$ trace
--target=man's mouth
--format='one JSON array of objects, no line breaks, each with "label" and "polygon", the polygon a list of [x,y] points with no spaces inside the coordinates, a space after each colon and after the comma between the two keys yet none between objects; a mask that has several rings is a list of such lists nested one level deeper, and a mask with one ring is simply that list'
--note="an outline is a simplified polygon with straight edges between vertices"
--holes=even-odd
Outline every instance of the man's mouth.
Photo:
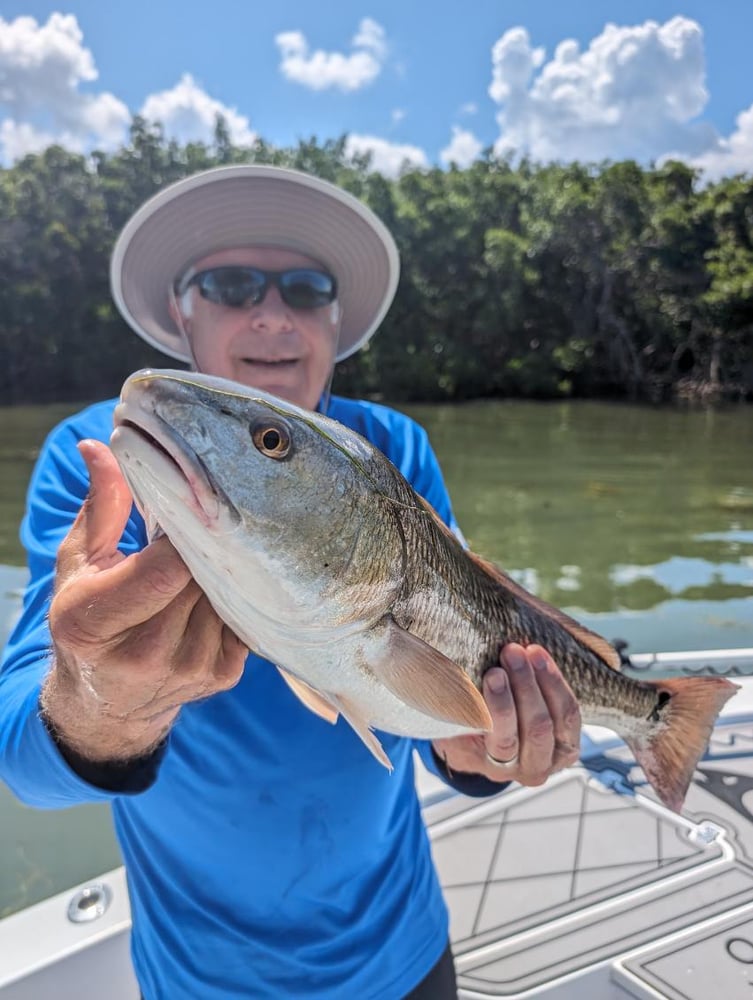
[{"label": "man's mouth", "polygon": [[298,358],[265,359],[261,358],[245,357],[241,359],[244,363],[249,365],[270,368],[270,369],[288,367],[294,365],[298,362]]}]

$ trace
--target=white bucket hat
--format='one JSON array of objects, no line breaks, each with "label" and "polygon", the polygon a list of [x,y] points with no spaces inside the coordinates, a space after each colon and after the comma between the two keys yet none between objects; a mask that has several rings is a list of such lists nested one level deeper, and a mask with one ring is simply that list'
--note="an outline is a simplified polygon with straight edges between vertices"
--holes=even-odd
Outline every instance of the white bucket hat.
[{"label": "white bucket hat", "polygon": [[190,363],[186,345],[168,310],[170,288],[197,260],[217,251],[238,247],[265,246],[291,250],[313,258],[330,271],[337,280],[342,319],[337,359],[342,360],[364,345],[375,332],[393,300],[399,276],[399,256],[394,240],[385,226],[361,201],[334,185],[299,171],[260,165],[241,165],[216,168],[188,177],[162,190],[135,212],[116,241],[111,260],[110,276],[112,296],[125,321],[147,342],[172,357]]}]

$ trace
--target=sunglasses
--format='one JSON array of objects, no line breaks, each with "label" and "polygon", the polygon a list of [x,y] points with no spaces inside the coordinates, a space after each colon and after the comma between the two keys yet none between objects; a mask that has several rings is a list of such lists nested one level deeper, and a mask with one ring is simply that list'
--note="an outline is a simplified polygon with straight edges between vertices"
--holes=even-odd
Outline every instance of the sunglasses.
[{"label": "sunglasses", "polygon": [[178,291],[182,295],[190,286],[196,286],[201,296],[212,303],[233,308],[261,304],[272,284],[277,288],[284,303],[290,307],[302,310],[316,309],[332,303],[337,297],[337,280],[327,272],[311,268],[293,268],[280,271],[268,271],[250,266],[233,265],[216,267],[200,271],[190,277]]}]

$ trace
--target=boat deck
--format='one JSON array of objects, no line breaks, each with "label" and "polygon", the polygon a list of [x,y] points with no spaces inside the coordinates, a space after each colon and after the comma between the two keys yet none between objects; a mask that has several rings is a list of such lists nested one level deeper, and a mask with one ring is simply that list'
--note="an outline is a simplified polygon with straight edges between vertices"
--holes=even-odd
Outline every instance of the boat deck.
[{"label": "boat deck", "polygon": [[539,789],[511,789],[485,801],[449,794],[439,782],[424,778],[425,815],[452,919],[451,933],[462,998],[469,1000],[494,997],[547,997],[553,1000],[662,997],[677,1000],[733,999],[753,996],[753,679],[746,679],[715,729],[707,754],[696,772],[681,817],[659,803],[625,745],[606,730],[587,729],[580,766],[555,776]]},{"label": "boat deck", "polygon": [[[497,998],[546,998],[550,1000],[615,1000],[657,998],[668,1000],[749,1000],[753,995],[753,676],[740,676],[741,691],[726,705],[690,789],[682,817],[660,805],[625,745],[606,730],[586,729],[580,765],[553,777],[539,789],[513,787],[488,800],[461,797],[422,769],[416,778],[434,854],[451,913],[451,932],[462,1000]],[[137,1000],[138,992],[128,960],[129,915],[123,870],[106,873],[83,902],[70,890],[0,921],[0,996],[5,1000],[78,1000],[83,991],[112,1000]],[[753,649],[713,661],[713,670],[741,675],[753,673]],[[74,924],[67,917],[72,902],[85,911],[97,892],[110,898],[100,917]]]}]

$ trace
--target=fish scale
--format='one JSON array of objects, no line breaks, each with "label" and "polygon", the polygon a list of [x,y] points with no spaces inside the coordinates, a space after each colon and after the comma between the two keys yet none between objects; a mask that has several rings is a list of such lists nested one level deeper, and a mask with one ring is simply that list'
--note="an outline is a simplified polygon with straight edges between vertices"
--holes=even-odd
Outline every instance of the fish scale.
[{"label": "fish scale", "polygon": [[439,587],[427,587],[422,592],[428,595],[430,606],[411,611],[412,598],[406,600],[407,616],[424,623],[425,638],[437,635],[441,629],[447,636],[442,645],[443,651],[463,666],[480,689],[485,671],[498,663],[499,651],[503,643],[538,644],[546,648],[559,666],[578,700],[584,722],[614,727],[616,718],[622,720],[622,728],[633,731],[652,714],[661,698],[655,687],[619,674],[555,620],[528,604],[516,600],[514,594],[502,587],[482,569],[475,572],[470,579],[460,572],[463,563],[453,559],[435,560],[444,532],[420,514],[411,519],[417,562],[427,565],[432,554],[436,572],[445,587],[444,596]]}]

